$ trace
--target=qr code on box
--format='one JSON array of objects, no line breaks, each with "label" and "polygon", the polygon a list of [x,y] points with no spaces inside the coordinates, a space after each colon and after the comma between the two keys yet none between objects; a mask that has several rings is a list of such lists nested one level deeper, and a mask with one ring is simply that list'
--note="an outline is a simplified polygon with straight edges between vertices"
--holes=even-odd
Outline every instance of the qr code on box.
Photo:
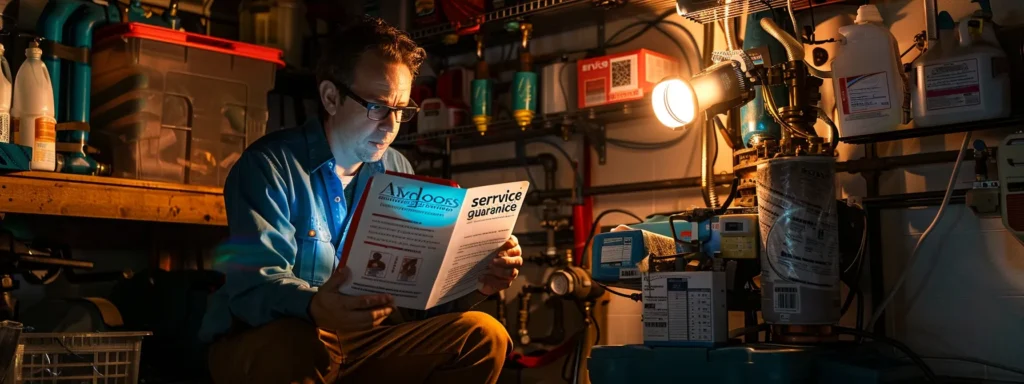
[{"label": "qr code on box", "polygon": [[620,61],[612,63],[612,83],[613,87],[617,87],[628,86],[631,82],[632,77],[630,61]]},{"label": "qr code on box", "polygon": [[638,87],[637,70],[637,55],[631,55],[616,59],[610,60],[611,74],[611,90],[628,89],[632,89]]}]

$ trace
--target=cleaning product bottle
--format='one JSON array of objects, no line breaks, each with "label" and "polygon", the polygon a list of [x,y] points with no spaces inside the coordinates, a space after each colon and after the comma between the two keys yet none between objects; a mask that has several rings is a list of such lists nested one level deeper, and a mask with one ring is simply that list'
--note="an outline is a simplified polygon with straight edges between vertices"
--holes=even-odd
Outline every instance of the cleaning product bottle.
[{"label": "cleaning product bottle", "polygon": [[525,23],[520,23],[520,30],[522,38],[521,45],[519,48],[519,58],[520,66],[518,71],[514,75],[512,92],[513,98],[513,117],[519,127],[523,130],[531,126],[537,107],[537,73],[532,70],[533,64],[531,55],[529,51],[529,42],[532,31],[532,24]]},{"label": "cleaning product bottle", "polygon": [[475,78],[472,83],[472,101],[471,105],[472,113],[472,119],[480,134],[484,135],[491,121],[492,99],[492,82],[490,78],[488,65],[484,58],[484,47],[482,35],[477,35],[477,61],[475,73]]},{"label": "cleaning product bottle", "polygon": [[4,46],[0,43],[0,70],[2,70],[2,76],[0,76],[0,142],[4,143],[8,143],[12,142],[11,135],[11,118],[10,114],[11,110],[12,86],[12,78],[8,63],[4,55],[5,51]]},{"label": "cleaning product bottle", "polygon": [[55,142],[56,136],[55,125],[53,88],[45,65],[41,60],[42,52],[37,41],[32,41],[26,51],[26,59],[18,70],[14,86],[13,105],[14,116],[17,121],[18,129],[18,144],[29,147],[33,150],[30,168],[34,170],[55,171]]},{"label": "cleaning product bottle", "polygon": [[953,19],[947,12],[941,12],[936,21],[940,40],[937,49],[931,48],[915,64],[915,74],[913,94],[915,127],[927,127],[1007,117],[1011,114],[1009,63],[992,30],[991,13],[987,8],[987,2],[982,2],[982,10],[960,21],[958,44],[953,29]]},{"label": "cleaning product bottle", "polygon": [[835,56],[832,64],[834,92],[837,96],[838,124],[842,138],[883,132],[897,129],[904,119],[905,76],[899,56],[896,40],[884,24],[880,13],[876,5],[862,5],[858,9],[855,25],[840,27]]}]

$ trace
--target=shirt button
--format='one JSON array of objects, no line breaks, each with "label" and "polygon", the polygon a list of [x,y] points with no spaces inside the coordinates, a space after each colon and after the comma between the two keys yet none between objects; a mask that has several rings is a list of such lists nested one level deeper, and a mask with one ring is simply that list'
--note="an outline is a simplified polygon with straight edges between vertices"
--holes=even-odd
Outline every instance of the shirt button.
[{"label": "shirt button", "polygon": [[334,199],[334,202],[339,203],[341,202],[341,198],[340,196],[336,196]]},{"label": "shirt button", "polygon": [[314,230],[309,230],[308,234],[310,238],[311,237],[315,237],[316,235],[316,231]]}]

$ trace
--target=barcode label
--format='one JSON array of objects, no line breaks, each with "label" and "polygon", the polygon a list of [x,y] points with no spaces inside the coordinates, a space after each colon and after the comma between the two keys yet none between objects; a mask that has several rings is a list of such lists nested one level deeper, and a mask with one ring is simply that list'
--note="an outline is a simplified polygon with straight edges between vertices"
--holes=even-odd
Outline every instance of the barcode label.
[{"label": "barcode label", "polygon": [[800,296],[799,287],[794,285],[774,285],[774,309],[776,312],[795,313],[800,313]]},{"label": "barcode label", "polygon": [[637,268],[621,268],[620,271],[619,275],[620,279],[623,278],[638,278],[639,276],[639,272]]},{"label": "barcode label", "polygon": [[667,322],[644,322],[645,326],[645,327],[658,328],[667,328]]},{"label": "barcode label", "polygon": [[632,76],[633,76],[632,69],[632,60],[611,61],[611,76],[612,88],[629,86],[633,83]]}]

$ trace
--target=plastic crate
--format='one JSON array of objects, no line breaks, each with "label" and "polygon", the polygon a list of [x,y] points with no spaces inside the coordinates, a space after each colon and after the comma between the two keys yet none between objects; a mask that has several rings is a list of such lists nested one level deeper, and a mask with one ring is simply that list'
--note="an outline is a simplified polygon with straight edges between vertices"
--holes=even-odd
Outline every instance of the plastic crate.
[{"label": "plastic crate", "polygon": [[134,384],[139,381],[139,365],[141,354],[142,338],[151,334],[148,332],[107,332],[103,333],[22,333],[13,368],[13,383],[125,383]]},{"label": "plastic crate", "polygon": [[99,160],[112,164],[112,174],[117,177],[221,187],[231,167],[246,147],[265,133],[268,118],[267,94],[273,88],[276,70],[284,65],[280,50],[137,23],[114,24],[97,31],[92,53],[91,130],[90,144],[100,150]]}]

